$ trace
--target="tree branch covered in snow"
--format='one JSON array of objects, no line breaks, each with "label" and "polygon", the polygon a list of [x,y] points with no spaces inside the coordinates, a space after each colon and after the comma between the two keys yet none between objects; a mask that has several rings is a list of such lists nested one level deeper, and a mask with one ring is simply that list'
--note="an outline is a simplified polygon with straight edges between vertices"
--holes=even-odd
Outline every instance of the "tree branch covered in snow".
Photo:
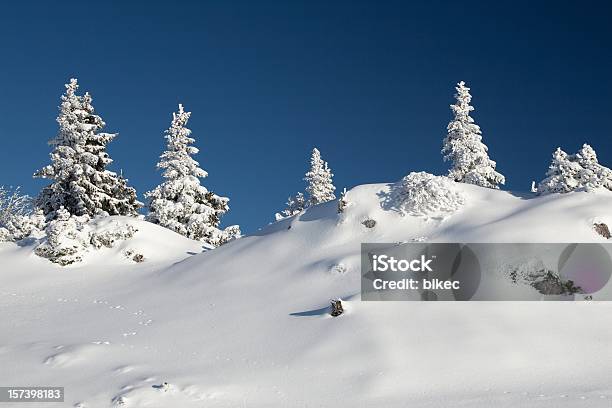
[{"label": "tree branch covered in snow", "polygon": [[18,241],[27,237],[44,227],[45,219],[41,213],[32,211],[31,199],[29,196],[21,194],[19,188],[13,190],[0,186],[0,241]]}]

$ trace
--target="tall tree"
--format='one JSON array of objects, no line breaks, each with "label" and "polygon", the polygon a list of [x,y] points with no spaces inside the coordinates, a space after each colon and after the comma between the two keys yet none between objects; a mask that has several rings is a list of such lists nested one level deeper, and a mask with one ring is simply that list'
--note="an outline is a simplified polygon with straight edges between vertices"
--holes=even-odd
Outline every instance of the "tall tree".
[{"label": "tall tree", "polygon": [[456,103],[450,106],[455,118],[448,125],[442,151],[445,161],[452,161],[448,176],[458,182],[468,183],[490,188],[499,188],[499,184],[505,184],[505,177],[495,170],[496,163],[489,158],[487,146],[482,141],[482,133],[480,127],[474,123],[474,119],[469,114],[475,109],[470,104],[472,98],[469,88],[465,86],[465,82],[461,81],[456,88]]},{"label": "tall tree", "polygon": [[335,187],[332,180],[333,175],[328,165],[328,163],[322,160],[321,155],[318,149],[314,147],[311,157],[310,169],[305,175],[304,179],[307,183],[306,192],[309,194],[308,205],[314,205],[330,201],[336,198],[334,193]]},{"label": "tall tree", "polygon": [[173,119],[170,127],[166,132],[167,149],[161,156],[156,168],[164,170],[162,175],[165,181],[153,190],[144,194],[148,199],[148,220],[163,226],[192,239],[203,241],[213,246],[218,246],[239,235],[240,233],[238,226],[231,226],[223,230],[219,230],[220,219],[229,209],[228,198],[219,196],[210,191],[200,184],[200,179],[207,177],[208,173],[199,167],[199,163],[191,157],[200,151],[192,145],[195,141],[191,136],[191,130],[186,127],[191,114],[185,111],[180,103],[178,113],[173,113]]},{"label": "tall tree", "polygon": [[106,168],[113,162],[106,151],[107,144],[118,135],[100,132],[106,126],[102,118],[94,113],[91,96],[88,92],[82,96],[77,95],[78,84],[76,79],[71,79],[66,86],[66,92],[61,99],[60,113],[57,118],[59,133],[48,143],[53,147],[50,164],[35,173],[34,177],[50,179],[52,183],[44,188],[36,199],[35,204],[50,219],[55,218],[57,211],[61,208],[73,215],[136,215],[138,210],[143,205],[137,199],[135,189],[127,185],[127,180]]}]

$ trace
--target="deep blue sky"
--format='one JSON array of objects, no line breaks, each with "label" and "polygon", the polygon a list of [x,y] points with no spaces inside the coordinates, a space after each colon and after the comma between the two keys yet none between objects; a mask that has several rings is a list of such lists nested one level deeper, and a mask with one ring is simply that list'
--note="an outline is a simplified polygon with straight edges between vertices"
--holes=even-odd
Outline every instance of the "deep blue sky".
[{"label": "deep blue sky", "polygon": [[271,1],[16,2],[0,5],[0,185],[22,185],[25,191],[34,195],[46,182],[30,178],[33,171],[48,163],[48,141],[56,132],[57,105],[67,79],[76,75],[83,91],[91,91],[96,109],[107,123],[107,130],[121,134],[108,148],[116,170],[121,168],[141,195],[161,180],[154,167],[164,146],[163,134],[179,101],[192,113],[190,125],[201,151],[197,158],[210,175],[202,184],[232,200],[223,224],[238,223],[248,232],[271,221],[290,193],[304,189],[302,178],[313,146],[318,146],[334,172],[337,189],[365,183],[394,181],[414,170],[444,173],[447,167],[439,155],[456,81],[465,80],[472,89],[476,123],[481,125],[491,156],[507,179],[507,189],[528,190],[531,180],[542,178],[557,145],[572,153],[586,140],[592,144],[604,164],[612,165],[612,28],[609,20],[612,10],[605,2],[527,2],[289,1]]}]

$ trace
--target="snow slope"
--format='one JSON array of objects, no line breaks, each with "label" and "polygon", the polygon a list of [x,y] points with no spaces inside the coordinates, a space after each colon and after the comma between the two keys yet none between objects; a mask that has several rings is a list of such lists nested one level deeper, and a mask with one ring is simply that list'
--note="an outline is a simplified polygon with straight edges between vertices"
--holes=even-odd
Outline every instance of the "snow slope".
[{"label": "snow slope", "polygon": [[[350,204],[343,214],[337,214],[335,201],[320,205],[214,250],[203,252],[201,244],[140,220],[120,219],[134,224],[139,232],[119,247],[90,254],[82,265],[61,268],[33,255],[33,247],[0,243],[0,385],[65,386],[67,407],[408,407],[612,407],[612,388],[609,377],[612,360],[612,328],[609,317],[612,305],[605,302],[359,302],[361,242],[395,242],[422,239],[433,242],[580,242],[605,241],[592,230],[593,221],[612,223],[612,192],[574,193],[535,198],[459,184],[468,199],[465,207],[446,219],[401,216],[386,200],[393,185],[375,184],[356,187],[346,194]],[[347,312],[338,318],[328,317],[329,298],[344,298]],[[122,255],[127,248],[142,252],[147,261],[137,265]],[[376,219],[376,226],[370,229],[361,224],[365,219]],[[164,382],[171,384],[167,392],[158,386]]]}]

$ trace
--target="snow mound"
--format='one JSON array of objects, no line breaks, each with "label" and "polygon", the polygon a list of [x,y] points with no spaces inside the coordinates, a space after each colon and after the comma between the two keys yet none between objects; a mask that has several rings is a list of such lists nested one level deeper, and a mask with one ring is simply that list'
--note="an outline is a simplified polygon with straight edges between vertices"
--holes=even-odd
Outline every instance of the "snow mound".
[{"label": "snow mound", "polygon": [[[612,303],[600,302],[360,302],[360,247],[363,242],[597,242],[607,242],[592,229],[594,220],[612,225],[612,191],[578,192],[537,196],[441,182],[465,199],[460,210],[441,220],[402,214],[387,204],[399,184],[374,184],[358,186],[343,195],[348,204],[341,214],[335,201],[320,204],[213,250],[203,252],[202,245],[149,222],[120,216],[94,220],[95,232],[129,223],[136,231],[133,237],[85,254],[82,262],[63,269],[32,254],[32,247],[0,242],[2,286],[0,290],[0,383],[66,386],[66,406],[108,407],[274,407],[321,406],[398,407],[468,406],[477,408],[527,406],[554,408],[576,407],[579,402],[591,408],[608,407],[612,398],[609,381]],[[342,299],[346,312],[337,318],[329,315],[330,299]],[[141,265],[123,256],[129,248],[146,256]],[[365,228],[363,220],[376,220],[376,228]]]}]

